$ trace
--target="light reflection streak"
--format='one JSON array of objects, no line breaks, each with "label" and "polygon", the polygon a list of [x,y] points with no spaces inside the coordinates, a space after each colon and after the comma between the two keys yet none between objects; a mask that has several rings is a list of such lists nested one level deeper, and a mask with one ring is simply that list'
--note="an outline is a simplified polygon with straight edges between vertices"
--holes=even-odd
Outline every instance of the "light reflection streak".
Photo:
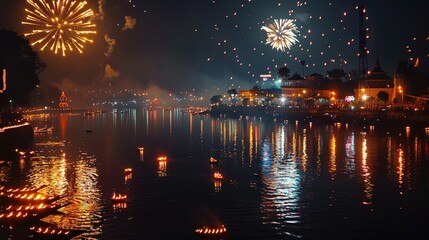
[{"label": "light reflection streak", "polygon": [[59,123],[61,138],[61,140],[65,140],[66,138],[66,128],[68,124],[68,115],[64,114],[60,114],[59,117]]},{"label": "light reflection streak", "polygon": [[10,181],[11,177],[11,168],[9,164],[7,163],[3,164],[0,164],[0,183],[2,183]]},{"label": "light reflection streak", "polygon": [[29,182],[33,185],[48,185],[40,192],[52,195],[59,195],[64,197],[61,201],[73,203],[66,206],[62,209],[63,215],[51,215],[45,218],[44,221],[55,224],[59,227],[64,228],[77,228],[89,230],[95,234],[101,233],[101,212],[102,208],[101,199],[101,192],[98,185],[98,174],[96,166],[96,158],[83,152],[76,160],[66,159],[66,154],[63,154],[62,157],[46,157],[40,160],[31,161],[31,168],[29,176]]},{"label": "light reflection streak", "polygon": [[334,133],[331,133],[330,146],[330,158],[329,167],[329,171],[331,175],[331,178],[333,181],[337,170],[336,159],[336,153],[337,147],[336,142],[336,138]]},{"label": "light reflection streak", "polygon": [[406,126],[406,137],[409,138],[410,136],[410,127],[408,126]]},{"label": "light reflection streak", "polygon": [[301,159],[303,171],[305,173],[307,170],[307,163],[308,159],[307,150],[307,133],[306,129],[303,129],[302,140],[302,144]]},{"label": "light reflection streak", "polygon": [[158,161],[158,167],[157,174],[158,172],[158,177],[166,177],[167,175],[167,161],[165,160],[161,161]]},{"label": "light reflection streak", "polygon": [[[193,118],[192,114],[189,113],[188,116],[189,114],[189,135],[192,136],[193,124]],[[192,141],[192,138],[189,139]]]},{"label": "light reflection streak", "polygon": [[252,166],[253,160],[254,143],[254,137],[253,126],[253,122],[251,122],[249,126],[249,137],[248,135],[249,139],[249,165]]},{"label": "light reflection streak", "polygon": [[140,161],[142,161],[143,163],[144,159],[144,149],[145,148],[141,147],[139,149],[139,157]]},{"label": "light reflection streak", "polygon": [[373,184],[372,184],[370,168],[367,163],[368,157],[367,140],[364,135],[364,137],[362,140],[362,175],[364,183],[364,200],[362,203],[365,205],[371,205],[372,203],[373,189]]},{"label": "light reflection streak", "polygon": [[202,118],[200,121],[200,141],[202,145],[204,141],[204,122]]},{"label": "light reflection streak", "polygon": [[135,135],[137,132],[137,118],[136,109],[131,109],[129,110],[130,112],[130,116],[134,132]]},{"label": "light reflection streak", "polygon": [[169,114],[169,132],[170,138],[172,138],[173,132],[173,121],[172,117],[173,111],[170,111]]},{"label": "light reflection streak", "polygon": [[114,212],[118,212],[123,210],[127,208],[127,203],[125,202],[122,202],[118,203],[112,204],[112,207]]},{"label": "light reflection streak", "polygon": [[125,173],[124,178],[124,183],[126,184],[130,181],[132,180],[133,176],[132,172],[128,172],[130,173]]},{"label": "light reflection streak", "polygon": [[225,120],[222,123],[222,146],[225,148],[222,150],[226,151],[226,147],[228,146],[227,143],[227,124]]},{"label": "light reflection streak", "polygon": [[346,166],[347,172],[351,178],[354,176],[356,168],[355,163],[355,156],[356,152],[355,145],[355,132],[353,131],[350,136],[347,136],[345,148],[346,158]]}]

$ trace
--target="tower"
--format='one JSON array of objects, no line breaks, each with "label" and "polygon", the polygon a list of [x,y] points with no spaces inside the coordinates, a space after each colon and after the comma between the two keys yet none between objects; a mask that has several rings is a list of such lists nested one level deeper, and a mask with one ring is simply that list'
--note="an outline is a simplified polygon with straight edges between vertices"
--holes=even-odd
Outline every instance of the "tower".
[{"label": "tower", "polygon": [[67,102],[67,98],[64,92],[63,91],[59,99],[59,107],[63,109],[66,108],[70,107],[69,106]]},{"label": "tower", "polygon": [[362,1],[359,7],[359,50],[358,57],[359,55],[358,77],[358,89],[359,93],[358,96],[360,97],[365,94],[363,93],[366,87],[365,81],[366,75],[367,77],[368,65],[368,61],[367,57],[368,51],[366,43],[367,35],[367,31],[365,27],[364,20],[365,22],[365,14],[366,10],[364,6],[363,0]]}]

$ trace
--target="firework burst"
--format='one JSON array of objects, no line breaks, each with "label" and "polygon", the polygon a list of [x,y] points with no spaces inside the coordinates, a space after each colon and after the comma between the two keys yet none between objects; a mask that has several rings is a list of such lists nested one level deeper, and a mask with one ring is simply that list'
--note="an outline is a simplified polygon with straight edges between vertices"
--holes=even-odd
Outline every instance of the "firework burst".
[{"label": "firework burst", "polygon": [[27,14],[26,19],[22,24],[29,25],[34,29],[30,32],[23,35],[28,36],[32,38],[31,45],[39,45],[42,51],[46,48],[48,48],[56,54],[61,51],[63,56],[65,56],[67,51],[73,51],[75,49],[81,53],[83,52],[84,45],[87,41],[91,43],[94,41],[88,37],[96,33],[95,29],[96,25],[90,22],[94,15],[93,10],[84,8],[88,2],[82,1],[58,0],[50,2],[43,0],[27,0],[27,3],[32,6],[32,10],[26,9],[25,10]]},{"label": "firework burst", "polygon": [[261,30],[265,30],[267,34],[266,44],[271,46],[274,49],[279,50],[284,52],[292,47],[293,44],[299,42],[296,37],[298,30],[292,19],[274,19],[274,23],[271,23],[266,26],[262,26]]}]

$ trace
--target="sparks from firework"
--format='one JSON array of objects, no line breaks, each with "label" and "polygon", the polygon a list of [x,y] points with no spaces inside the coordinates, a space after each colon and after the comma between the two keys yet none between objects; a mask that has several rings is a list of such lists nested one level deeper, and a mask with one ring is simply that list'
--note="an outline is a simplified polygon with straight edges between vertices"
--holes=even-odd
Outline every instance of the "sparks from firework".
[{"label": "sparks from firework", "polygon": [[299,32],[293,20],[289,19],[274,19],[274,23],[271,23],[266,26],[262,26],[261,30],[266,31],[267,35],[266,44],[271,46],[274,49],[284,52],[292,47],[295,43],[299,42],[296,37],[296,33]]},{"label": "sparks from firework", "polygon": [[35,45],[40,45],[42,51],[47,47],[56,54],[60,51],[64,57],[67,51],[72,51],[75,49],[82,54],[85,42],[94,42],[89,36],[97,33],[95,32],[96,25],[90,21],[94,15],[93,10],[84,8],[88,2],[84,1],[57,0],[50,2],[43,0],[34,1],[32,0],[27,0],[27,2],[34,10],[25,9],[27,15],[26,20],[21,23],[33,27],[32,31],[23,35],[36,39],[30,44]]}]

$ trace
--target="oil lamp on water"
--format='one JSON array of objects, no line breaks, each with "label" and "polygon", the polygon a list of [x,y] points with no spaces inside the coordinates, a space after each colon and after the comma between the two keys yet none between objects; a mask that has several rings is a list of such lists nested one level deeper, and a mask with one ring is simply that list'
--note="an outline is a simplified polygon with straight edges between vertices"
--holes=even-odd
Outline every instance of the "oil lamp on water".
[{"label": "oil lamp on water", "polygon": [[195,232],[198,234],[210,235],[221,234],[225,233],[227,230],[225,226],[223,225],[222,225],[219,227],[210,228],[212,227],[203,226],[202,228],[195,229]]},{"label": "oil lamp on water", "polygon": [[111,198],[112,201],[115,202],[122,202],[127,200],[127,195],[125,194],[116,194],[116,192],[114,192]]},{"label": "oil lamp on water", "polygon": [[214,179],[221,180],[219,179],[223,179],[223,175],[219,172],[215,172],[214,175]]}]

